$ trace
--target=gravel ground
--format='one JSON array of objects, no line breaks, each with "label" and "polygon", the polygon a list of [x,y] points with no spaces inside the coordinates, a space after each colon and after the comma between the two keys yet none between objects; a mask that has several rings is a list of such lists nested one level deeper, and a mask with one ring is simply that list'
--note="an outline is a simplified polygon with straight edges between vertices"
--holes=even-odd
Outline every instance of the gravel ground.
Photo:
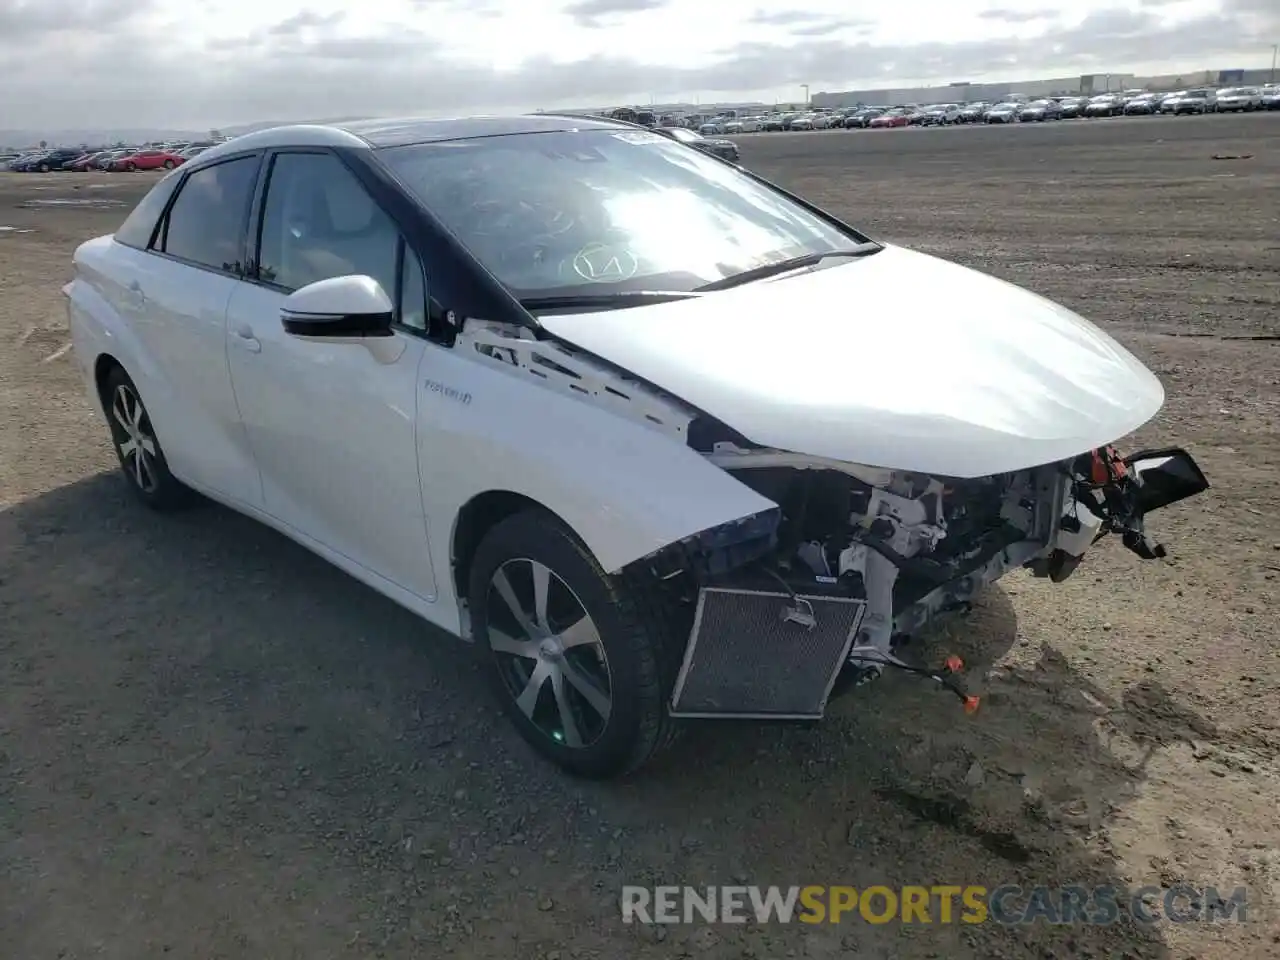
[{"label": "gravel ground", "polygon": [[[1203,463],[1214,489],[1152,522],[1172,559],[1146,565],[1108,543],[1070,581],[1056,587],[1015,574],[929,640],[932,655],[957,651],[977,665],[984,711],[966,719],[953,699],[909,677],[891,676],[838,702],[820,726],[703,725],[643,780],[610,786],[570,782],[534,758],[501,719],[463,651],[401,610],[275,534],[215,506],[164,519],[133,505],[71,368],[59,292],[75,243],[113,228],[149,181],[146,175],[0,175],[0,938],[3,955],[21,959],[92,957],[306,958],[467,956],[536,960],[637,957],[773,958],[1080,957],[1233,960],[1280,955],[1274,899],[1280,892],[1280,686],[1277,682],[1280,512],[1280,114],[1081,122],[1015,127],[743,136],[744,161],[880,237],[961,261],[1051,296],[1107,326],[1161,375],[1169,403],[1134,443],[1184,443]],[[1250,888],[1249,923],[1007,927],[996,924],[639,927],[618,920],[621,884],[1187,884]],[[898,364],[909,389],[912,357],[853,359]],[[856,287],[841,308],[858,313]]]}]

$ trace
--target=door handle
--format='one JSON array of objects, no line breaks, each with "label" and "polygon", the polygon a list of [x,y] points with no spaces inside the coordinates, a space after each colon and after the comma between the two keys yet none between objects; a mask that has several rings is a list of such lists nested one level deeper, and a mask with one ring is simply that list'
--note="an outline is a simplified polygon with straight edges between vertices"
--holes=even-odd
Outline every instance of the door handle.
[{"label": "door handle", "polygon": [[262,348],[260,341],[255,337],[249,328],[240,328],[235,331],[236,338],[243,348],[252,353],[260,353]]},{"label": "door handle", "polygon": [[140,283],[135,280],[128,284],[127,290],[135,302],[139,304],[145,304],[147,298]]}]

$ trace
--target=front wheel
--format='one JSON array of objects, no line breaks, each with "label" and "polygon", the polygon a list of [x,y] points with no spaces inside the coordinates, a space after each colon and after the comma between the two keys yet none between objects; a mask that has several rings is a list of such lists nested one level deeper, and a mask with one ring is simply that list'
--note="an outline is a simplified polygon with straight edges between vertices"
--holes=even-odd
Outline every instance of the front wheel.
[{"label": "front wheel", "polygon": [[130,162],[125,165],[125,170],[128,172],[136,172],[137,168],[134,163]]},{"label": "front wheel", "polygon": [[531,509],[500,522],[482,540],[470,569],[468,593],[475,650],[507,715],[524,739],[545,757],[574,775],[602,779],[620,776],[638,769],[673,740],[676,727],[667,710],[675,672],[672,620],[647,585],[608,575],[576,536],[552,515]]},{"label": "front wheel", "polygon": [[102,397],[116,454],[125,477],[133,493],[148,506],[157,510],[168,510],[189,504],[193,498],[192,492],[170,473],[164,454],[138,390],[125,371],[117,366],[108,375]]}]

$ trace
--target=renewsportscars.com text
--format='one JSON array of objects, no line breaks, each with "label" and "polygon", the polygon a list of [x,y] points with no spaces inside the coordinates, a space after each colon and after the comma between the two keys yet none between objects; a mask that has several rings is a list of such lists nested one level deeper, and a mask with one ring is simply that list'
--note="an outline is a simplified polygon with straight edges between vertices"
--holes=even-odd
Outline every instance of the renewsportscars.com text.
[{"label": "renewsportscars.com text", "polygon": [[1236,888],[1225,898],[1214,888],[1185,886],[1124,888],[1109,886],[1022,887],[1010,884],[992,888],[977,885],[889,886],[854,887],[813,885],[785,887],[739,886],[623,886],[621,908],[624,923],[660,924],[703,923],[837,923],[857,920],[873,924],[997,923],[1011,925],[1041,922],[1056,924],[1110,924],[1124,920],[1148,924],[1159,922],[1183,923],[1246,919],[1247,896],[1244,888]]}]

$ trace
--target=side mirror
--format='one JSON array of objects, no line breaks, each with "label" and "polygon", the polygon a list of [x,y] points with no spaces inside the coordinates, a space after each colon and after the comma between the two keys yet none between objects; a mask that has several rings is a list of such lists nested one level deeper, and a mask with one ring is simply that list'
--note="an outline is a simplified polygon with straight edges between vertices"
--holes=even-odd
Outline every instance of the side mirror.
[{"label": "side mirror", "polygon": [[346,275],[318,281],[300,288],[286,297],[281,310],[281,321],[286,332],[298,337],[332,340],[392,337],[394,306],[389,296],[377,281],[366,275]]}]

